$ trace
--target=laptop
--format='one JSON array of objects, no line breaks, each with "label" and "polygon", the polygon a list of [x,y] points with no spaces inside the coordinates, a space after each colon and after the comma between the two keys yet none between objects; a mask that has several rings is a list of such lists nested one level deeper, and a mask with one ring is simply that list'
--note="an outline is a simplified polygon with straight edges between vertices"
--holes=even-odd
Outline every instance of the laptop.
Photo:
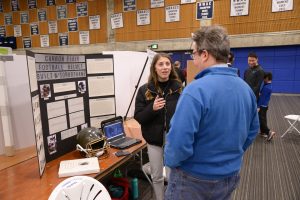
[{"label": "laptop", "polygon": [[120,116],[105,120],[101,122],[101,127],[107,139],[107,140],[111,147],[119,149],[125,149],[142,142],[140,139],[138,139],[127,137],[126,136],[124,129],[123,120],[121,116]]}]

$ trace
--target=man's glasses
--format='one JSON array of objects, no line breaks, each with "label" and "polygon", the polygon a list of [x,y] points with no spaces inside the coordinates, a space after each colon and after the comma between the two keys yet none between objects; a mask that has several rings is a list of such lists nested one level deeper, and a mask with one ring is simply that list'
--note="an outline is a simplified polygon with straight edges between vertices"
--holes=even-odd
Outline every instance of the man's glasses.
[{"label": "man's glasses", "polygon": [[[197,52],[200,56],[204,50],[205,52],[205,49],[201,49],[197,51],[193,51],[191,55],[190,55],[192,59],[194,59]],[[207,50],[206,49],[206,51],[207,51]]]}]

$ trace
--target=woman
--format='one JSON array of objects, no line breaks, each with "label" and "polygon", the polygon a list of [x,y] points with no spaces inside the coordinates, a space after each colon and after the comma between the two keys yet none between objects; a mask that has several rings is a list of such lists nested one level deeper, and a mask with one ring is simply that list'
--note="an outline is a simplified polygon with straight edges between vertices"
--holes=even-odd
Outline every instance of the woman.
[{"label": "woman", "polygon": [[[178,99],[182,90],[182,85],[174,69],[170,56],[164,53],[160,53],[155,55],[151,64],[148,82],[139,88],[138,93],[136,97],[134,118],[141,124],[142,134],[147,143],[148,152],[151,170],[151,174],[156,200],[163,200],[164,196],[163,158],[163,153],[164,139],[169,127],[170,120],[174,113]],[[167,168],[167,177],[169,172]]]}]

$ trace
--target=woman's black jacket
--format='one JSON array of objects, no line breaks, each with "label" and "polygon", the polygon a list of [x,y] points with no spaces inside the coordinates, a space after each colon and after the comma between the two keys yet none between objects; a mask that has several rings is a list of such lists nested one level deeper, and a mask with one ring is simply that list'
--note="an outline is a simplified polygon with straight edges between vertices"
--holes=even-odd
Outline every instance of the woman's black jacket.
[{"label": "woman's black jacket", "polygon": [[[153,111],[153,105],[155,98],[158,94],[158,92],[155,88],[153,83],[147,83],[140,87],[137,94],[135,103],[135,107],[134,118],[140,123],[142,131],[143,138],[145,139],[148,144],[159,146],[163,146],[164,142],[164,135],[169,129],[169,124],[172,117],[175,111],[177,102],[182,91],[182,84],[174,80],[168,80],[170,81],[167,87],[164,91],[166,91],[164,97],[166,101],[166,104],[164,108],[157,111]],[[150,92],[151,99],[147,100],[146,95],[146,91]]]}]

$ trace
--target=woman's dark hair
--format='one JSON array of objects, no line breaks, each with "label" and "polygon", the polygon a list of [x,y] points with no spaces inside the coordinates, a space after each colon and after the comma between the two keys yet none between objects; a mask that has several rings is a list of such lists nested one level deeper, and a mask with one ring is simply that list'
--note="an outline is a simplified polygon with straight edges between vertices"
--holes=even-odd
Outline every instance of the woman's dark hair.
[{"label": "woman's dark hair", "polygon": [[169,80],[176,80],[178,82],[182,82],[179,79],[177,74],[175,70],[173,65],[172,60],[169,54],[165,53],[157,53],[154,57],[151,64],[150,69],[150,74],[148,79],[148,83],[152,83],[151,82],[154,84],[156,91],[158,91],[160,94],[162,91],[160,87],[159,88],[158,80],[158,76],[155,70],[155,66],[159,59],[162,57],[169,59],[169,60],[171,64],[171,71],[169,76]]}]

